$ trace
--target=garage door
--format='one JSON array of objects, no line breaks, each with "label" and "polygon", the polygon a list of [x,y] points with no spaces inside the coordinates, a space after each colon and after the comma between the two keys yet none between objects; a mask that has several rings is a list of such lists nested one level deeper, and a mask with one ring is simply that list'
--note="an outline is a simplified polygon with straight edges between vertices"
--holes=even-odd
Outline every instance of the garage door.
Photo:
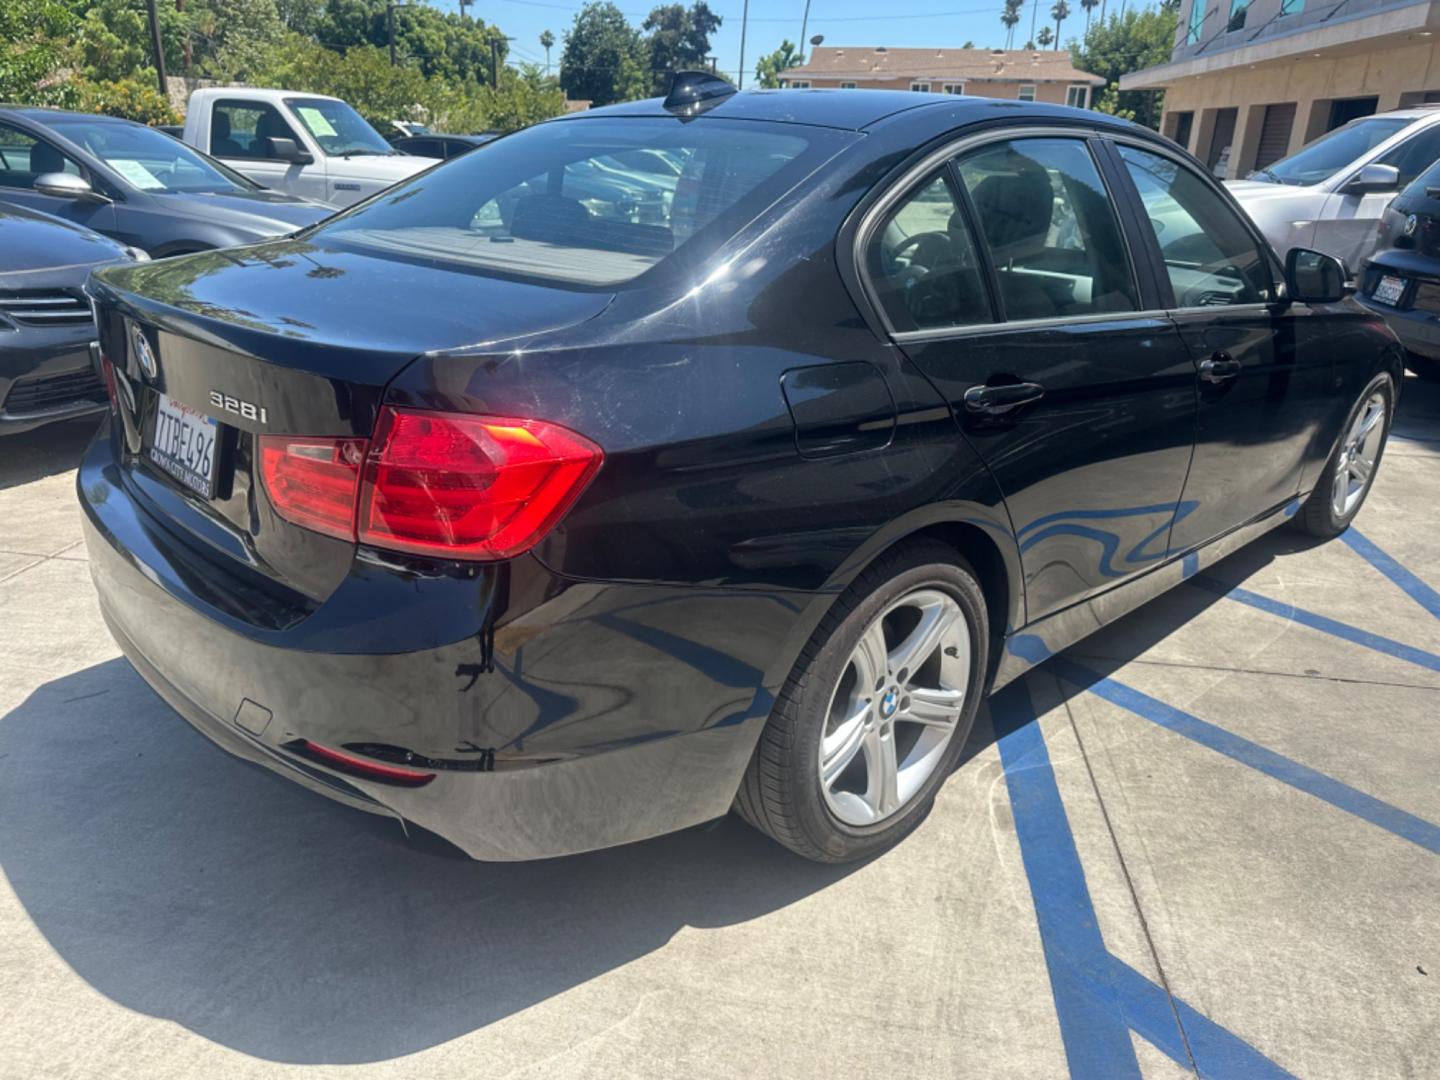
[{"label": "garage door", "polygon": [[1225,108],[1216,111],[1211,139],[1205,162],[1208,169],[1215,175],[1221,178],[1228,176],[1231,145],[1236,124],[1237,116],[1237,108]]},{"label": "garage door", "polygon": [[1284,157],[1287,152],[1293,127],[1296,110],[1296,103],[1268,104],[1264,113],[1255,163],[1257,169],[1263,168]]}]

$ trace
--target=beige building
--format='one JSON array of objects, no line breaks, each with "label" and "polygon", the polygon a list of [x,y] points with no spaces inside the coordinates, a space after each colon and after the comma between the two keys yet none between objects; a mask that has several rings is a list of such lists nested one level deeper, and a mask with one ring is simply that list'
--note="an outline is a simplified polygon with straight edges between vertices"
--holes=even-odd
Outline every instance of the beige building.
[{"label": "beige building", "polygon": [[1068,51],[995,50],[979,48],[953,49],[816,46],[805,64],[788,70],[781,75],[781,87],[804,88],[893,89],[1048,102],[1088,108],[1094,90],[1104,85],[1105,79],[1074,69]]},{"label": "beige building", "polygon": [[1121,90],[1165,88],[1162,132],[1187,148],[1219,175],[1240,178],[1295,151],[1318,136],[1358,116],[1440,100],[1440,3],[1373,0],[1183,0],[1171,62],[1122,77]]}]

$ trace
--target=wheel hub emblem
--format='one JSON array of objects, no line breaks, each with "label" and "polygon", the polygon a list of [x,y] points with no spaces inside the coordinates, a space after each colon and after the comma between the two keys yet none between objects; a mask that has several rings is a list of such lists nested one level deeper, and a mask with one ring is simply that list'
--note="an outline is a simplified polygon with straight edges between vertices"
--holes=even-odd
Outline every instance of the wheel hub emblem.
[{"label": "wheel hub emblem", "polygon": [[888,719],[894,715],[898,704],[898,689],[891,687],[882,698],[880,704],[880,714],[883,719]]}]

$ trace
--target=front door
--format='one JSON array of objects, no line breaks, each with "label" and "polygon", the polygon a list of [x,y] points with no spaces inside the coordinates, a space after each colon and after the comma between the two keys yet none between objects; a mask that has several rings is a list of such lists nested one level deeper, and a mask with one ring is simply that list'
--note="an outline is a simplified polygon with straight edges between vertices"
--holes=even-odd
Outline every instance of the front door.
[{"label": "front door", "polygon": [[1149,147],[1119,143],[1117,155],[1139,195],[1154,241],[1150,256],[1164,267],[1159,282],[1169,290],[1171,315],[1195,363],[1198,410],[1195,453],[1171,541],[1174,551],[1188,550],[1295,498],[1309,449],[1325,416],[1331,374],[1330,351],[1322,339],[1324,324],[1302,305],[1277,303],[1273,288],[1279,271],[1259,240],[1210,181],[1180,158]]},{"label": "front door", "polygon": [[1090,146],[1084,138],[1016,136],[964,150],[949,167],[921,182],[890,211],[868,241],[866,261],[872,287],[902,347],[948,399],[965,436],[989,466],[1004,494],[1022,558],[1028,620],[1035,621],[1163,561],[1192,450],[1195,407],[1194,368],[1169,320],[1145,307],[1116,212]]},{"label": "front door", "polygon": [[34,190],[34,180],[45,173],[64,172],[83,177],[93,185],[100,182],[93,174],[40,135],[0,121],[0,199],[57,216],[109,235],[114,235],[115,213],[111,202],[56,197]]},{"label": "front door", "polygon": [[1374,158],[1371,163],[1396,167],[1397,179],[1394,189],[1359,193],[1345,190],[1344,186],[1329,195],[1315,224],[1314,247],[1341,259],[1353,277],[1360,277],[1365,259],[1373,253],[1379,238],[1379,225],[1385,209],[1395,196],[1440,158],[1440,124],[1431,124],[1420,128],[1403,141]]},{"label": "front door", "polygon": [[[308,166],[275,158],[266,140],[270,137],[291,138],[299,148],[307,145],[294,131],[275,107],[265,102],[221,99],[214,102],[211,118],[211,143],[209,153],[266,188],[302,196],[312,195],[309,189],[317,182],[323,192],[324,167],[318,161]],[[314,198],[323,198],[323,194],[313,194]]]}]

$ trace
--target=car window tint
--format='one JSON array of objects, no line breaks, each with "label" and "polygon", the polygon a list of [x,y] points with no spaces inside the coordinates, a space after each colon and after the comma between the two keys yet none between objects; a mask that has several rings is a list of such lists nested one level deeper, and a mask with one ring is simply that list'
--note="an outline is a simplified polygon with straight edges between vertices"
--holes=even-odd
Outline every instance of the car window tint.
[{"label": "car window tint", "polygon": [[1376,159],[1377,163],[1395,166],[1399,174],[1398,187],[1406,187],[1440,158],[1440,123],[1422,129],[1404,142],[1386,152]]},{"label": "car window tint", "polygon": [[1137,309],[1135,284],[1114,208],[1087,146],[1079,140],[1060,138],[1015,139],[985,147],[959,161],[959,173],[972,200],[996,269],[1005,316],[1010,321],[1129,311]]},{"label": "car window tint", "polygon": [[17,188],[33,188],[35,179],[44,173],[65,172],[79,176],[84,174],[77,164],[52,145],[8,124],[0,123],[0,187]]},{"label": "car window tint", "polygon": [[869,279],[877,298],[895,332],[929,330],[991,322],[993,318],[974,242],[943,171],[919,186],[892,208],[869,242],[866,257]]},{"label": "car window tint", "polygon": [[212,112],[211,144],[210,153],[215,157],[254,160],[276,160],[266,140],[270,138],[291,138],[300,148],[304,146],[278,111],[272,106],[260,102],[217,101]]},{"label": "car window tint", "polygon": [[1271,286],[1269,262],[1236,214],[1204,180],[1175,160],[1129,146],[1119,146],[1120,155],[1137,188],[1166,266],[1178,307],[1219,306],[1262,302]]}]

